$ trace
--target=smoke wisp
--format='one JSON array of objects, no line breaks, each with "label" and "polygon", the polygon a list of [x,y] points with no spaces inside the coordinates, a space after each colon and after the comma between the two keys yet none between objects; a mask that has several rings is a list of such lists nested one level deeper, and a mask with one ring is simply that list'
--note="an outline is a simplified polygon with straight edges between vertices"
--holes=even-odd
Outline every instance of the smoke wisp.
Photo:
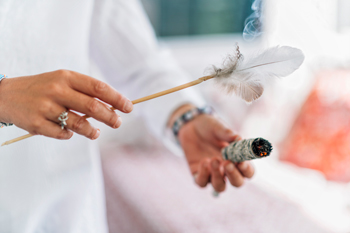
[{"label": "smoke wisp", "polygon": [[262,34],[263,28],[263,0],[255,0],[252,5],[251,8],[254,12],[245,20],[245,26],[243,32],[243,38],[248,41],[251,41],[258,37]]}]

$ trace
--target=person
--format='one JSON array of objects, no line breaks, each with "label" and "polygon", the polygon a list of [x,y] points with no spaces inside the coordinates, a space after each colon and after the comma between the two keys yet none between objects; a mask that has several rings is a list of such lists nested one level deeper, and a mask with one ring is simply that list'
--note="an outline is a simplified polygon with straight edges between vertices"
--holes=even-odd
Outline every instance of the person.
[{"label": "person", "polygon": [[[103,182],[98,147],[94,140],[100,136],[100,130],[89,123],[81,114],[85,114],[115,129],[120,127],[122,121],[117,112],[109,110],[108,106],[112,106],[121,112],[130,113],[134,109],[130,99],[138,98],[182,84],[187,81],[187,76],[175,63],[167,52],[159,49],[155,37],[139,1],[135,0],[119,0],[31,1],[11,0],[0,2],[0,22],[1,28],[0,45],[1,51],[0,56],[1,72],[9,76],[0,82],[0,122],[11,123],[15,125],[1,129],[0,141],[3,142],[21,135],[27,131],[37,136],[0,148],[0,232],[107,232],[108,228],[106,223]],[[236,164],[220,159],[220,149],[232,141],[240,139],[237,135],[216,117],[208,114],[201,114],[185,124],[178,133],[178,139],[186,156],[191,172],[195,177],[195,181],[201,188],[211,183],[216,191],[221,192],[225,189],[225,178],[232,185],[238,187],[242,185],[245,177],[251,177],[255,170],[249,162]],[[164,137],[164,129],[171,126],[183,114],[189,110],[205,104],[200,95],[191,88],[141,104],[137,106],[154,134],[160,138]],[[107,83],[88,76],[91,62],[96,63]]]}]

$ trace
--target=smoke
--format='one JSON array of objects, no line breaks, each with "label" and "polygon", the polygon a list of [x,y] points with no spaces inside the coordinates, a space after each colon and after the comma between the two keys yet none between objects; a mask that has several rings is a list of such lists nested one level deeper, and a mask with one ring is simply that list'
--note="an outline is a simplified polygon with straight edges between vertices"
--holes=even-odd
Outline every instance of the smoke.
[{"label": "smoke", "polygon": [[251,8],[254,12],[245,20],[245,26],[243,32],[243,38],[248,41],[251,41],[258,37],[262,34],[263,25],[263,8],[262,10],[263,4],[263,0],[255,0],[252,5]]}]

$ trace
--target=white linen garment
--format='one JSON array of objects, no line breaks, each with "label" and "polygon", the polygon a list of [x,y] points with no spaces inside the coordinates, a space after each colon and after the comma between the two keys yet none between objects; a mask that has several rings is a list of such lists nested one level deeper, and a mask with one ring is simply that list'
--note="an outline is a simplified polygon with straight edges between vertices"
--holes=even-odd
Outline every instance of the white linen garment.
[{"label": "white linen garment", "polygon": [[[53,1],[39,0],[25,1],[21,0],[0,0],[0,72],[12,77],[37,74],[64,68],[89,75],[89,63],[92,59],[98,66],[106,80],[130,99],[134,99],[185,83],[186,75],[176,66],[168,55],[158,49],[155,38],[139,2],[135,0],[60,0]],[[74,135],[70,141],[61,141],[41,136],[36,136],[5,147],[0,147],[0,232],[8,233],[65,232],[103,233],[108,231],[106,222],[103,183],[98,149],[95,143],[79,135]],[[185,102],[190,102],[200,105],[204,102],[191,90],[185,90],[177,93],[135,106],[144,116],[150,128],[158,137],[162,137],[169,113]],[[27,133],[16,126],[0,129],[0,143]]]}]

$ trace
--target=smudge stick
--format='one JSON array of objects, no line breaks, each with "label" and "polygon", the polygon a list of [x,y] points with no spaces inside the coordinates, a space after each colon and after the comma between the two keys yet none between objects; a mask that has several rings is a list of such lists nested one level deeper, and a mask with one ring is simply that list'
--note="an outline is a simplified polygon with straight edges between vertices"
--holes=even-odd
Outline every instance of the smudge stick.
[{"label": "smudge stick", "polygon": [[229,160],[233,162],[242,162],[248,160],[256,159],[265,157],[269,156],[272,150],[272,146],[270,142],[262,138],[256,138],[254,139],[246,139],[238,141],[232,143],[228,146],[224,148],[223,148],[221,152],[223,157],[225,160]]}]

